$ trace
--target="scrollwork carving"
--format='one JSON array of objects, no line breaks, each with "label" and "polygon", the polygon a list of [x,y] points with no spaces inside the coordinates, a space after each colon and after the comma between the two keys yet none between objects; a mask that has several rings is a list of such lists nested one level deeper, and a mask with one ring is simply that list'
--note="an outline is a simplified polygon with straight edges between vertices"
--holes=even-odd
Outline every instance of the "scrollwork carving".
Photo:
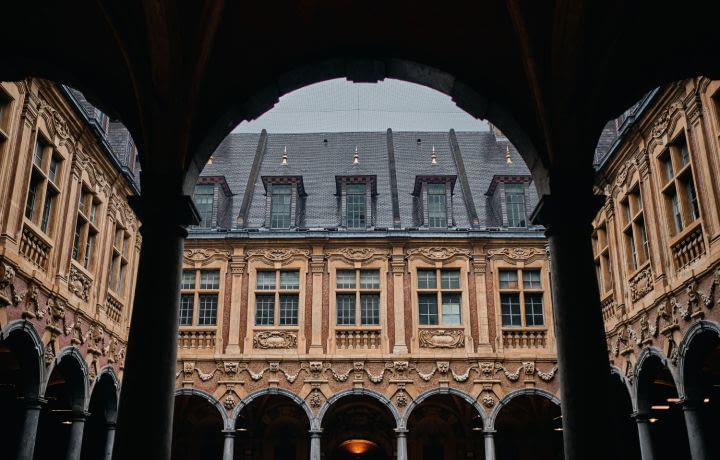
[{"label": "scrollwork carving", "polygon": [[79,271],[75,266],[71,265],[69,273],[68,287],[70,291],[85,301],[88,301],[89,292],[92,282],[87,276]]},{"label": "scrollwork carving", "polygon": [[256,332],[253,338],[253,347],[259,349],[288,349],[297,348],[297,334],[293,332],[283,331],[263,331],[259,332]]},{"label": "scrollwork carving", "polygon": [[278,248],[274,249],[251,249],[247,251],[248,257],[259,257],[271,262],[281,262],[286,261],[294,257],[299,256],[309,258],[311,252],[307,249],[293,248]]},{"label": "scrollwork carving", "polygon": [[419,329],[419,345],[423,348],[460,348],[465,346],[465,339],[464,330],[460,329]]},{"label": "scrollwork carving", "polygon": [[529,247],[516,247],[512,248],[507,248],[489,249],[487,253],[489,257],[496,256],[502,256],[512,260],[526,260],[536,256],[545,256],[546,254],[544,249]]},{"label": "scrollwork carving", "polygon": [[408,257],[416,255],[422,256],[432,261],[446,260],[456,256],[461,256],[470,257],[470,252],[468,249],[451,247],[424,247],[422,248],[417,248],[409,249],[407,252]]}]

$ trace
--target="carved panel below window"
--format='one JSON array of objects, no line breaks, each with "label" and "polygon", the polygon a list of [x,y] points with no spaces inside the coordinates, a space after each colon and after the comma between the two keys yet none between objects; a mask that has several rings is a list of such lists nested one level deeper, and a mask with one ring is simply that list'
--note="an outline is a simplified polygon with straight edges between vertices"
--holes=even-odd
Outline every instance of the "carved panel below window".
[{"label": "carved panel below window", "polygon": [[419,345],[423,348],[460,348],[465,346],[465,335],[463,329],[421,329],[419,332]]},{"label": "carved panel below window", "polygon": [[293,332],[281,331],[263,331],[259,332],[255,332],[253,339],[253,347],[261,349],[286,349],[297,348],[297,334]]}]

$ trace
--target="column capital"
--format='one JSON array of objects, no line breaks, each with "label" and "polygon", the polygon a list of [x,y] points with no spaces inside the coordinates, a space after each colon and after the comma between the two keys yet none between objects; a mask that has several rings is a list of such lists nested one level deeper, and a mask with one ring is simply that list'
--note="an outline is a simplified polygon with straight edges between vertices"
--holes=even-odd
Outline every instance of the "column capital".
[{"label": "column capital", "polygon": [[141,232],[154,229],[158,227],[165,230],[169,227],[184,227],[190,225],[197,225],[200,221],[200,217],[191,197],[187,195],[175,195],[168,193],[151,193],[138,196],[132,196],[128,197],[128,201],[133,210],[137,215],[142,223]]},{"label": "column capital", "polygon": [[23,405],[27,408],[33,408],[40,409],[48,402],[47,399],[40,397],[21,397],[17,399],[22,401]]},{"label": "column capital", "polygon": [[651,418],[651,414],[648,412],[634,411],[636,412],[631,413],[631,417],[637,421],[635,422],[642,423],[648,423],[650,418]]},{"label": "column capital", "polygon": [[322,434],[322,429],[311,429],[309,431],[311,438],[320,438]]},{"label": "column capital", "polygon": [[398,428],[394,429],[395,432],[398,437],[404,437],[408,435],[409,430],[405,428]]},{"label": "column capital", "polygon": [[[592,230],[591,222],[605,203],[605,197],[601,195],[595,195],[591,193],[583,194],[581,190],[571,196],[566,196],[559,192],[553,195],[543,195],[529,218],[533,224],[546,226],[548,234],[569,232],[576,233],[578,229],[587,230],[588,234]],[[568,217],[572,214],[572,218]]]},{"label": "column capital", "polygon": [[492,437],[498,432],[495,430],[483,430],[483,436],[486,437]]},{"label": "column capital", "polygon": [[224,429],[220,431],[225,435],[223,436],[227,438],[230,437],[234,438],[237,434],[238,433],[234,430],[226,430]]}]

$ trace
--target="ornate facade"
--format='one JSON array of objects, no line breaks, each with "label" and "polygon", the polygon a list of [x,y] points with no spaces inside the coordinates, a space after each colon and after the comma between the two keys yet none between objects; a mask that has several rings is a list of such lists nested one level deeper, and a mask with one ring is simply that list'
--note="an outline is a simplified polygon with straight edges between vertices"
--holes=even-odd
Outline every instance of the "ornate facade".
[{"label": "ornate facade", "polygon": [[122,371],[141,239],[135,215],[128,205],[126,197],[138,192],[132,174],[135,161],[126,155],[134,149],[127,132],[84,101],[81,95],[67,88],[35,78],[15,83],[0,83],[0,306],[0,360],[3,451],[21,458],[34,458],[57,458],[59,451],[67,451],[69,458],[79,458],[81,446],[87,458],[101,458],[112,445],[117,399]]},{"label": "ornate facade", "polygon": [[718,99],[720,83],[699,77],[659,88],[647,95],[614,123],[620,134],[608,153],[599,154],[597,191],[606,198],[594,221],[593,245],[610,361],[614,375],[613,383],[626,414],[632,412],[638,427],[642,458],[710,458],[719,445],[708,433],[717,421],[720,381],[720,313],[716,305],[720,278],[718,243],[720,220],[718,213],[720,122]]},{"label": "ornate facade", "polygon": [[[507,141],[493,133],[389,133],[372,133],[231,135],[215,153],[198,182],[194,199],[205,222],[191,230],[185,245],[181,296],[174,445],[175,458],[221,457],[228,459],[271,458],[370,458],[493,458],[496,450],[506,456],[550,458],[561,451],[559,397],[548,258],[543,229],[526,221],[537,200],[526,169],[513,149],[518,164],[506,160]],[[520,442],[520,433],[537,438],[537,443]],[[433,205],[434,192],[441,196],[439,208]],[[329,166],[318,172],[317,161]]]}]

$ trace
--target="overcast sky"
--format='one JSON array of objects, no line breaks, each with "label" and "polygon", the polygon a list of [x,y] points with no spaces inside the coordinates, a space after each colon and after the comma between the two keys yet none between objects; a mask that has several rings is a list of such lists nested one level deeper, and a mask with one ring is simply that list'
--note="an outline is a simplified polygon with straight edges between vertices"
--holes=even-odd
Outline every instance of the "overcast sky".
[{"label": "overcast sky", "polygon": [[458,131],[488,131],[487,123],[475,118],[458,108],[449,96],[424,86],[391,79],[387,79],[378,83],[353,83],[343,79],[335,79],[308,86],[283,96],[275,107],[255,120],[239,124],[233,132],[258,132],[263,129],[277,133],[383,131],[390,127],[395,131],[447,131],[452,128]]}]

